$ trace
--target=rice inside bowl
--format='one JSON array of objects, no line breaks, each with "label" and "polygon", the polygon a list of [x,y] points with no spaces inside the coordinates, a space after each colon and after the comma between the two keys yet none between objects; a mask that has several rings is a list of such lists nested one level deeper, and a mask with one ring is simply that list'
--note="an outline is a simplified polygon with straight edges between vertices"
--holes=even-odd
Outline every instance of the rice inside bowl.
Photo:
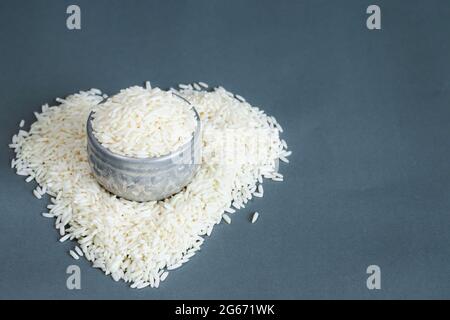
[{"label": "rice inside bowl", "polygon": [[138,158],[150,158],[163,156],[175,151],[189,141],[192,137],[197,124],[195,113],[190,105],[185,101],[171,92],[164,91],[158,88],[149,89],[135,86],[123,90],[118,94],[110,98],[94,110],[92,118],[93,133],[99,142],[105,147],[114,153],[119,155]]}]

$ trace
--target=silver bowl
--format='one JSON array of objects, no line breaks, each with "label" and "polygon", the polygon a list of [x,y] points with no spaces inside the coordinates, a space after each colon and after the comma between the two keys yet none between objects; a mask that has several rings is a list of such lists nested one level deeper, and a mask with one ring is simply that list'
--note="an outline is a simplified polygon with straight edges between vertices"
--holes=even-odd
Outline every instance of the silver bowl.
[{"label": "silver bowl", "polygon": [[87,145],[88,161],[95,179],[107,190],[118,196],[126,199],[140,202],[162,200],[180,191],[191,182],[200,167],[201,155],[201,123],[200,118],[196,110],[186,99],[174,94],[192,106],[197,120],[197,125],[191,140],[174,152],[160,157],[148,158],[137,158],[124,156],[113,153],[98,141],[93,132],[92,123],[93,111],[89,116],[87,123]]}]

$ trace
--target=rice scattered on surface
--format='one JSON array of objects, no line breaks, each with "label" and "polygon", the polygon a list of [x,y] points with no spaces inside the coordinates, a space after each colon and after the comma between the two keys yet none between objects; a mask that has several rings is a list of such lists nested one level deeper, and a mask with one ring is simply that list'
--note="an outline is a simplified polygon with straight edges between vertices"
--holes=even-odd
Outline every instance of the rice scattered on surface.
[{"label": "rice scattered on surface", "polygon": [[62,242],[64,242],[68,240],[71,236],[70,234],[67,234],[61,238],[60,239],[59,241]]},{"label": "rice scattered on surface", "polygon": [[251,223],[253,224],[257,222],[255,221],[257,221],[259,217],[259,213],[257,212],[255,212],[252,216]]},{"label": "rice scattered on surface", "polygon": [[223,214],[222,219],[223,217],[223,219],[227,224],[231,224],[231,219],[227,214]]},{"label": "rice scattered on surface", "polygon": [[79,260],[79,256],[72,250],[70,250],[69,253],[75,260]]},{"label": "rice scattered on surface", "polygon": [[80,257],[84,255],[82,250],[77,246],[75,247],[75,251]]},{"label": "rice scattered on surface", "polygon": [[33,189],[33,193],[36,198],[41,199],[42,197],[42,195],[38,192],[39,191],[35,189],[34,191]]},{"label": "rice scattered on surface", "polygon": [[262,184],[259,184],[257,189],[258,191],[259,192],[257,193],[264,194],[264,190]]},{"label": "rice scattered on surface", "polygon": [[236,212],[236,210],[232,208],[226,208],[225,211],[227,213],[231,213],[232,214]]},{"label": "rice scattered on surface", "polygon": [[284,156],[280,156],[280,160],[286,163],[289,163],[289,160],[283,155]]},{"label": "rice scattered on surface", "polygon": [[[268,116],[260,109],[234,98],[233,94],[220,87],[210,92],[194,90],[190,84],[178,92],[195,106],[202,120],[203,130],[203,165],[193,181],[181,192],[163,201],[141,203],[120,199],[101,188],[91,174],[87,159],[85,125],[91,111],[107,107],[98,105],[104,98],[98,89],[78,93],[59,100],[61,105],[55,106],[44,105],[41,113],[35,112],[37,121],[32,124],[29,133],[21,130],[13,138],[10,146],[16,153],[14,167],[18,175],[34,177],[41,189],[51,196],[48,215],[55,216],[55,226],[63,235],[59,241],[76,240],[86,259],[117,281],[122,280],[130,283],[132,288],[156,287],[167,278],[167,271],[179,268],[199,251],[207,234],[211,234],[213,227],[221,222],[224,212],[231,212],[243,207],[253,196],[258,182],[264,177],[282,181],[283,177],[276,172],[278,160],[288,147],[280,141],[280,130],[273,118]],[[70,256],[80,257],[71,249]],[[34,190],[37,197],[42,194]]]},{"label": "rice scattered on surface", "polygon": [[164,272],[160,277],[160,281],[163,282],[165,279],[166,281],[166,279],[169,274],[168,272]]}]

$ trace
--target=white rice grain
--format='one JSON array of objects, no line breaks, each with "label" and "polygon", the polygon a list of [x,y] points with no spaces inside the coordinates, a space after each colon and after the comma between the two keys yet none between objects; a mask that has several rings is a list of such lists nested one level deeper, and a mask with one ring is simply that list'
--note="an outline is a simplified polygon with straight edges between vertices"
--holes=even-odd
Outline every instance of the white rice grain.
[{"label": "white rice grain", "polygon": [[181,263],[177,263],[177,264],[172,265],[168,267],[167,266],[167,270],[171,271],[177,269],[181,267],[182,265]]},{"label": "white rice grain", "polygon": [[69,253],[75,260],[79,260],[81,258],[72,250],[70,250]]},{"label": "white rice grain", "polygon": [[54,215],[49,213],[42,213],[42,216],[46,218],[54,218]]},{"label": "white rice grain", "polygon": [[33,192],[34,196],[38,199],[42,199],[42,195],[37,191],[39,190],[34,189]]},{"label": "white rice grain", "polygon": [[255,212],[252,216],[251,223],[253,224],[257,222],[255,221],[257,221],[259,217],[259,213],[257,212]]},{"label": "white rice grain", "polygon": [[165,281],[169,274],[168,272],[165,272],[161,275],[160,280],[161,282]]},{"label": "white rice grain", "polygon": [[149,282],[144,282],[135,287],[137,289],[143,289],[151,285],[150,284]]},{"label": "white rice grain", "polygon": [[70,234],[66,234],[66,235],[61,238],[60,238],[59,242],[63,243],[63,242],[67,241],[70,237],[71,235]]},{"label": "white rice grain", "polygon": [[289,163],[289,161],[286,157],[282,156],[279,158],[279,159],[284,162],[287,163]]},{"label": "white rice grain", "polygon": [[226,211],[225,212],[232,214],[236,212],[236,210],[232,208],[228,208],[224,210]]},{"label": "white rice grain", "polygon": [[191,139],[197,125],[195,114],[190,104],[171,92],[163,91],[158,88],[146,89],[139,87],[131,87],[110,98],[100,106],[94,110],[92,122],[93,133],[100,143],[114,153],[119,155],[132,157],[147,158],[163,156],[179,148]]},{"label": "white rice grain", "polygon": [[231,224],[231,219],[227,214],[223,214],[222,219],[223,217],[223,219],[227,224]]},{"label": "white rice grain", "polygon": [[237,99],[242,102],[246,102],[245,98],[243,98],[243,97],[239,95],[235,95],[236,99]]},{"label": "white rice grain", "polygon": [[263,185],[261,184],[259,184],[258,187],[258,193],[262,194],[263,196],[264,192]]},{"label": "white rice grain", "polygon": [[75,246],[75,251],[81,258],[84,254],[83,251],[77,246]]}]

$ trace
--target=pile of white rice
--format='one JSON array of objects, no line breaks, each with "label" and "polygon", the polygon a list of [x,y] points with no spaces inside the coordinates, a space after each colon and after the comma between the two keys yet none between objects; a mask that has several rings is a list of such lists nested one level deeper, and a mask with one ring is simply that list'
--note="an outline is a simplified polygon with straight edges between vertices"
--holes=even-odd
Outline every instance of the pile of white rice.
[{"label": "pile of white rice", "polygon": [[[282,182],[283,176],[277,172],[279,159],[287,162],[286,157],[290,155],[285,141],[278,136],[283,130],[273,117],[267,116],[264,111],[252,106],[239,96],[235,96],[220,87],[208,92],[199,88],[208,86],[203,83],[191,85],[180,85],[181,90],[177,92],[194,104],[201,117],[203,128],[203,159],[201,169],[192,182],[181,192],[164,201],[141,203],[124,200],[109,193],[100,187],[92,175],[87,161],[85,125],[89,114],[103,99],[100,91],[96,89],[72,95],[64,99],[56,99],[61,105],[51,107],[44,105],[41,113],[35,113],[37,120],[28,132],[21,129],[13,138],[10,147],[16,151],[16,157],[11,164],[19,175],[28,176],[27,182],[35,179],[39,185],[34,192],[39,199],[45,192],[51,196],[51,203],[43,216],[56,219],[56,227],[62,236],[61,241],[76,240],[79,245],[69,252],[76,260],[82,255],[116,281],[123,280],[130,283],[132,288],[157,287],[168,277],[168,271],[176,269],[188,261],[200,249],[205,237],[211,235],[214,226],[224,220],[230,224],[232,214],[246,204],[253,196],[262,197],[264,192],[262,187],[263,177]],[[147,86],[146,90],[150,93],[154,90]]]},{"label": "pile of white rice", "polygon": [[192,138],[197,122],[194,111],[188,103],[171,92],[162,91],[158,88],[150,89],[135,86],[124,90],[110,98],[96,109],[93,115],[92,125],[94,134],[101,144],[113,152],[120,155],[140,158],[157,157],[165,155],[178,149]]}]

